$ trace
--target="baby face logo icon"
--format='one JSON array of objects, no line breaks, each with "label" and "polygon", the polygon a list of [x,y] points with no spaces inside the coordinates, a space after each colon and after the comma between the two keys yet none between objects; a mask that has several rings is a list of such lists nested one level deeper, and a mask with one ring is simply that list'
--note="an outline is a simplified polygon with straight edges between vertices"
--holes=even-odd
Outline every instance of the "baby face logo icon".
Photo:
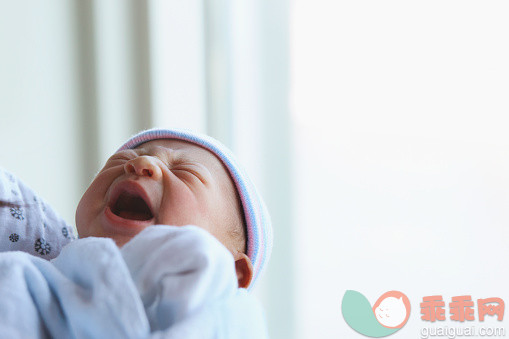
[{"label": "baby face logo icon", "polygon": [[389,291],[380,296],[372,307],[367,299],[361,293],[352,290],[348,290],[343,297],[342,304],[342,313],[345,320],[351,328],[363,335],[376,338],[383,337],[393,334],[404,326],[408,320],[410,313],[410,303],[408,297],[400,291]]}]

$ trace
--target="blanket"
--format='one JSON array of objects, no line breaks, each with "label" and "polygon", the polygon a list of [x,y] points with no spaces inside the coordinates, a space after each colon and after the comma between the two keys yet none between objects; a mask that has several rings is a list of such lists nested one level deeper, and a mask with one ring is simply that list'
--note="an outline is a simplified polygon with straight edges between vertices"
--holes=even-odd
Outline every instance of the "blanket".
[{"label": "blanket", "polygon": [[158,225],[146,228],[123,247],[119,249],[111,239],[101,238],[88,238],[75,240],[66,245],[55,259],[48,261],[24,252],[0,252],[0,326],[2,337],[15,338],[255,338],[267,338],[264,316],[258,301],[245,290],[237,287],[233,256],[222,244],[207,232],[195,226],[179,227]]}]

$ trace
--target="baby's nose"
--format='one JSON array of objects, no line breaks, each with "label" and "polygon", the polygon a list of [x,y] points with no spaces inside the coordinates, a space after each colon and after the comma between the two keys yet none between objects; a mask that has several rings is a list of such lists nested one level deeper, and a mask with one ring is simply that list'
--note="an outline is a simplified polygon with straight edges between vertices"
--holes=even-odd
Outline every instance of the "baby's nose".
[{"label": "baby's nose", "polygon": [[153,178],[151,179],[157,180],[161,177],[162,173],[161,169],[158,165],[156,159],[150,156],[140,156],[132,159],[125,163],[124,168],[125,172],[131,174],[135,174],[139,176],[143,176]]}]

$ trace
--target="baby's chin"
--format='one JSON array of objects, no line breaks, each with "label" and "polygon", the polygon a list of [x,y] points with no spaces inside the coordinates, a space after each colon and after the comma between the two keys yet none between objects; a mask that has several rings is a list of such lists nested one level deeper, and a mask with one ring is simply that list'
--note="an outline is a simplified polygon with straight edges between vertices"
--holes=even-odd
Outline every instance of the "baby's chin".
[{"label": "baby's chin", "polygon": [[79,238],[95,237],[102,238],[111,238],[120,249],[122,247],[143,230],[144,228],[134,231],[128,233],[130,234],[124,234],[112,231],[102,225],[102,227],[93,227],[85,229],[78,228]]},{"label": "baby's chin", "polygon": [[112,238],[112,241],[113,239],[115,243],[120,249],[134,237],[127,237],[123,236],[119,238],[119,237]]}]

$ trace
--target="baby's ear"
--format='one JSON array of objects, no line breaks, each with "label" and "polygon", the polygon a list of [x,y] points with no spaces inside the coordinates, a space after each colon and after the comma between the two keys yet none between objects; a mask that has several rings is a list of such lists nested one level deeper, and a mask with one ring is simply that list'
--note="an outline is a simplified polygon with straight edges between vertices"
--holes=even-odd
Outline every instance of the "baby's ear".
[{"label": "baby's ear", "polygon": [[238,282],[239,288],[247,288],[250,284],[252,280],[253,274],[253,267],[250,258],[246,254],[238,251],[235,257],[235,266]]}]

